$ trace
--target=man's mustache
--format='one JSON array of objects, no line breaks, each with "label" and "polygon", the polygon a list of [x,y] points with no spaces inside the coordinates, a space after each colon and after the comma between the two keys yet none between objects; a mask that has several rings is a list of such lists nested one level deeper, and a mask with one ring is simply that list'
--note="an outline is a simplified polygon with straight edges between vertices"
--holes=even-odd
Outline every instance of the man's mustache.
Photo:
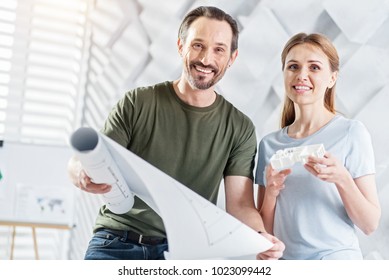
[{"label": "man's mustache", "polygon": [[219,69],[215,66],[211,65],[204,65],[203,63],[199,62],[195,62],[191,63],[191,66],[198,66],[202,68],[210,69],[214,72],[218,72]]}]

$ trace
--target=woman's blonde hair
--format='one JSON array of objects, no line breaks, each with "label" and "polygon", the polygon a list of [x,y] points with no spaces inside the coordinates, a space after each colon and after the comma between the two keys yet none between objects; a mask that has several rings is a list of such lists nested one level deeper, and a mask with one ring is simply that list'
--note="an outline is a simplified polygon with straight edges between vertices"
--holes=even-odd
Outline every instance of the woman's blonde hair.
[{"label": "woman's blonde hair", "polygon": [[[331,70],[334,72],[339,70],[339,57],[336,49],[330,40],[325,36],[321,34],[315,33],[310,34],[302,33],[298,33],[289,39],[284,48],[281,55],[282,65],[282,70],[284,71],[286,57],[291,49],[296,46],[302,44],[309,44],[316,47],[320,48],[328,58]],[[293,102],[286,95],[284,102],[281,119],[281,128],[291,125],[295,119],[295,111]],[[332,88],[327,88],[324,99],[324,104],[327,110],[331,112],[335,113],[335,83]]]}]

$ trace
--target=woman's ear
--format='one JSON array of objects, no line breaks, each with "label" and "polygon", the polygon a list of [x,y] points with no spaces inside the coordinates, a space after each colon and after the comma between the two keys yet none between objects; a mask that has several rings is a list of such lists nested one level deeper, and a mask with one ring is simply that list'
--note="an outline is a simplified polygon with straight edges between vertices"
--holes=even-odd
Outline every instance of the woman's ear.
[{"label": "woman's ear", "polygon": [[338,71],[334,71],[336,72],[333,72],[331,76],[330,81],[328,88],[332,88],[336,82],[337,80],[338,75]]}]

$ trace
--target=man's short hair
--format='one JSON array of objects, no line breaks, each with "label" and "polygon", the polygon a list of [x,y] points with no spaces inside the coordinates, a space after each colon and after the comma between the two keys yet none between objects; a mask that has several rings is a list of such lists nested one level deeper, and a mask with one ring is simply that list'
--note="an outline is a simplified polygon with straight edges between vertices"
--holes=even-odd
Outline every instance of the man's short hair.
[{"label": "man's short hair", "polygon": [[231,53],[238,49],[238,43],[239,31],[237,23],[234,18],[220,9],[215,7],[209,6],[201,6],[196,8],[188,13],[183,20],[181,24],[179,29],[178,36],[184,43],[187,37],[187,32],[190,26],[194,21],[200,17],[206,17],[211,19],[215,19],[221,21],[225,21],[231,26],[233,37],[232,35],[231,49]]}]

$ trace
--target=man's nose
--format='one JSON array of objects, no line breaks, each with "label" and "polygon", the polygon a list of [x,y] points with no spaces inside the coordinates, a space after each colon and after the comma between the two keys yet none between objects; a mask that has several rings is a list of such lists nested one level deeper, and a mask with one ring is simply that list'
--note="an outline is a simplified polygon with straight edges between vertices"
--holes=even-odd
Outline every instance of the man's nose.
[{"label": "man's nose", "polygon": [[212,53],[210,49],[203,49],[203,50],[200,55],[201,55],[200,60],[205,66],[210,64],[212,60]]}]

